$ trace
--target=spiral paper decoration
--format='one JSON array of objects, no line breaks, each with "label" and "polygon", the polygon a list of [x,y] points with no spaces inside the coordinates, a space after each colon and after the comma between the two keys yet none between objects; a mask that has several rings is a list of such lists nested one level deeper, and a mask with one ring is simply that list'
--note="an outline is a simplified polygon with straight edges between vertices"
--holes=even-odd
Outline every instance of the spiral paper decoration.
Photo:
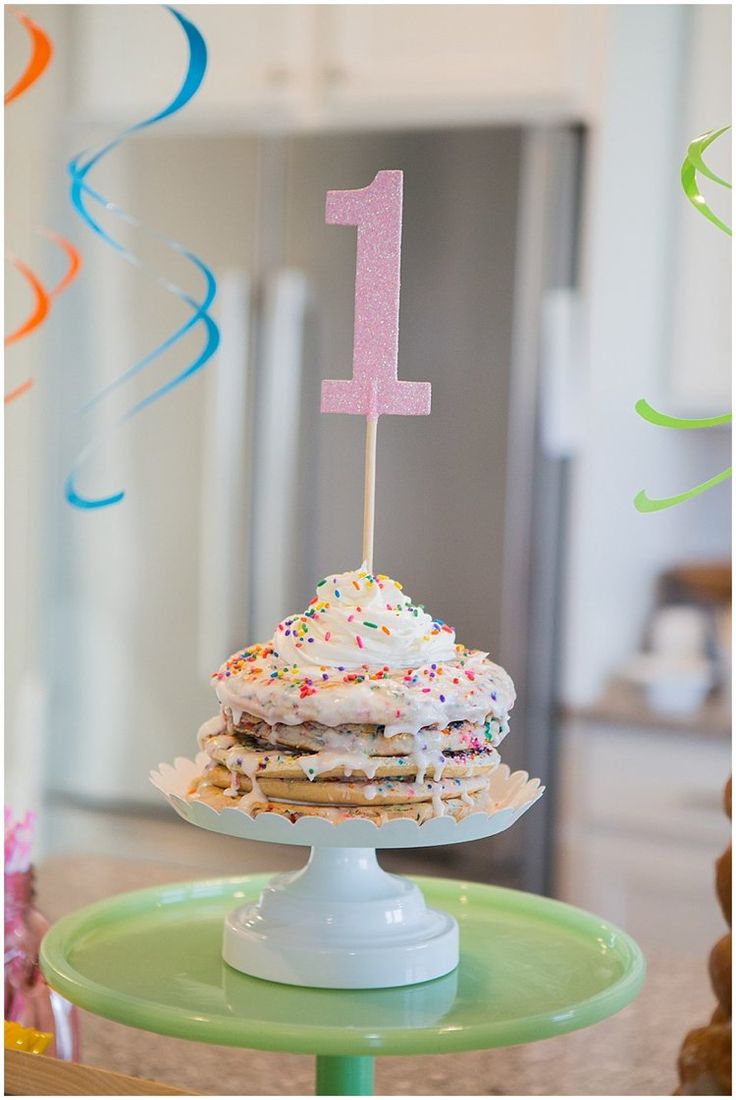
[{"label": "spiral paper decoration", "polygon": [[[13,345],[40,327],[48,316],[53,300],[71,285],[81,266],[80,255],[70,241],[50,229],[37,228],[37,232],[53,242],[65,252],[68,262],[66,273],[53,289],[47,291],[39,278],[24,261],[12,254],[8,254],[8,260],[24,278],[33,294],[33,306],[27,318],[3,340],[6,347]],[[22,75],[5,95],[5,107],[17,99],[35,83],[47,68],[53,54],[53,45],[45,31],[25,14],[18,12],[12,12],[29,33],[32,49],[31,56]],[[4,403],[8,405],[28,391],[33,384],[33,379],[29,378],[5,394]]]},{"label": "spiral paper decoration", "polygon": [[[154,230],[149,230],[134,216],[126,212],[95,190],[88,181],[89,172],[106,156],[121,145],[131,135],[150,127],[183,109],[199,89],[207,69],[207,49],[203,36],[193,23],[173,7],[166,6],[166,10],[175,18],[185,34],[189,53],[186,71],[180,88],[169,104],[155,114],[132,125],[99,149],[78,154],[69,162],[70,198],[75,211],[95,234],[129,263],[142,268],[142,261],[115,238],[101,225],[92,209],[99,207],[130,225],[143,229],[162,242],[172,251],[186,258],[202,277],[204,284],[200,298],[195,298],[162,276],[154,274],[155,281],[185,304],[191,311],[189,318],[159,345],[106,386],[85,405],[83,412],[92,408],[147,367],[182,339],[187,332],[201,324],[204,330],[204,348],[197,357],[174,376],[130,407],[114,426],[115,430],[199,371],[213,355],[219,343],[219,330],[209,311],[216,294],[217,284],[211,269],[186,247]],[[80,466],[105,443],[107,436],[99,436],[92,439],[77,458],[66,480],[65,495],[70,504],[81,509],[98,509],[119,503],[126,495],[123,490],[100,497],[86,497],[75,486]]]},{"label": "spiral paper decoration", "polygon": [[[703,153],[716,139],[729,130],[730,125],[715,131],[709,131],[691,142],[681,169],[681,182],[687,198],[699,212],[724,233],[731,236],[731,229],[713,212],[700,191],[697,178],[698,173],[716,183],[730,190],[731,184],[714,173],[703,160]],[[729,413],[709,418],[694,419],[678,418],[657,411],[645,399],[640,399],[634,408],[641,418],[657,426],[680,429],[699,429],[728,424],[733,416]],[[727,467],[712,478],[683,492],[667,498],[656,499],[650,498],[645,490],[641,490],[634,499],[634,504],[639,512],[655,512],[677,505],[695,497],[730,477],[732,472],[731,467]]]}]

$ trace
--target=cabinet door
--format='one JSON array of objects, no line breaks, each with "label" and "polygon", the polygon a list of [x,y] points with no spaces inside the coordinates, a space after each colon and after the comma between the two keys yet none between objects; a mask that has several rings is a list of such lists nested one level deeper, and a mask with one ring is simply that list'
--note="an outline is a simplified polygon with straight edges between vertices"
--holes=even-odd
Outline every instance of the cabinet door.
[{"label": "cabinet door", "polygon": [[646,954],[670,951],[706,958],[714,942],[727,931],[714,889],[714,861],[719,853],[719,848],[686,844],[668,844],[588,829],[563,839],[558,850],[558,896],[563,900],[590,910],[622,928],[635,938]]},{"label": "cabinet door", "polygon": [[722,807],[722,790],[731,766],[729,740],[633,728],[589,724],[581,721],[563,729],[558,784],[558,817],[556,843],[556,894],[563,900],[590,909],[630,932],[646,951],[675,950],[704,956],[725,928],[714,889],[714,861],[728,844],[729,824]]},{"label": "cabinet door", "polygon": [[579,108],[579,88],[584,82],[591,50],[577,50],[579,34],[597,36],[603,21],[593,10],[571,6],[441,5],[330,5],[318,9],[319,35],[327,112],[335,118],[367,116],[377,121],[399,123],[418,121],[424,112],[431,121],[469,121],[513,115],[575,113]]},{"label": "cabinet door", "polygon": [[[207,41],[209,66],[202,88],[186,110],[186,122],[229,124],[262,127],[291,117],[303,100],[311,53],[312,10],[308,6],[286,5],[181,5],[180,10],[197,25]],[[74,83],[77,109],[92,116],[128,121],[158,109],[172,98],[181,83],[186,56],[185,37],[172,16],[159,5],[92,5],[73,8],[73,39],[78,45],[79,69]]]}]

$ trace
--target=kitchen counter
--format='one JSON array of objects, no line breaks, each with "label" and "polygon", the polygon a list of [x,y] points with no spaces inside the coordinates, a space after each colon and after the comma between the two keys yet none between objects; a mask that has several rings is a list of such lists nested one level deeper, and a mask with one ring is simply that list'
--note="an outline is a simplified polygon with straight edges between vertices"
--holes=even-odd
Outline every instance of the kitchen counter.
[{"label": "kitchen counter", "polygon": [[[638,999],[615,1017],[586,1030],[525,1046],[496,1050],[418,1058],[388,1057],[377,1060],[376,1091],[377,1095],[613,1095],[670,1095],[676,1084],[675,1062],[684,1031],[708,1020],[714,1001],[707,980],[705,960],[682,953],[663,953],[650,956],[648,978]],[[82,1058],[85,1063],[157,1080],[186,1090],[213,1095],[305,1095],[313,1092],[313,1060],[305,1056],[208,1046],[143,1032],[83,1013],[82,1028]],[[214,874],[211,866],[189,866],[185,871],[180,864],[114,858],[100,855],[54,856],[38,866],[38,907],[52,920],[83,905],[118,892]]]},{"label": "kitchen counter", "polygon": [[730,703],[722,691],[713,692],[698,710],[687,715],[668,714],[652,710],[647,703],[644,690],[634,685],[613,679],[598,700],[591,705],[578,707],[562,706],[560,713],[561,720],[581,720],[599,724],[603,723],[613,727],[638,728],[669,733],[677,733],[690,737],[709,737],[729,739],[731,731],[731,714]]}]

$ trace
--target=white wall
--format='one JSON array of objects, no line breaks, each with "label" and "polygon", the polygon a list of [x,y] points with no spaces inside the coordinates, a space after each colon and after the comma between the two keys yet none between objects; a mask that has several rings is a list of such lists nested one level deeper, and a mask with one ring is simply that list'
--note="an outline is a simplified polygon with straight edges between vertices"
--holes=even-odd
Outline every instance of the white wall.
[{"label": "white wall", "polygon": [[[670,352],[673,413],[683,409],[685,415],[705,415],[730,408],[731,316],[731,240],[721,231],[696,215],[689,202],[679,201],[677,210],[674,276],[675,280]],[[703,5],[689,9],[685,96],[681,106],[680,132],[683,147],[693,138],[709,130],[718,129],[730,122],[730,99],[731,45],[729,9],[719,5]],[[731,133],[719,138],[706,153],[707,164],[725,179],[731,179]],[[701,177],[700,184],[703,194],[721,219],[731,225],[731,192]]]},{"label": "white wall", "polygon": [[[33,389],[8,407],[5,414],[5,496],[6,735],[9,803],[15,808],[32,797],[31,790],[36,779],[39,740],[32,727],[38,723],[41,686],[34,670],[48,665],[54,655],[38,653],[40,606],[38,581],[44,548],[39,544],[41,496],[41,406],[45,374],[51,365],[50,350],[58,329],[58,312],[52,311],[44,326],[6,351],[6,389],[11,389],[30,375],[36,379]],[[28,263],[46,285],[53,284],[63,273],[66,262],[54,247],[33,231],[50,205],[50,188],[66,188],[63,169],[53,178],[48,169],[49,150],[54,144],[60,109],[66,98],[66,70],[68,10],[63,6],[32,5],[27,12],[48,32],[56,48],[55,56],[37,83],[5,109],[5,195],[6,247]],[[27,32],[6,8],[5,71],[6,88],[13,84],[26,66],[31,50]],[[5,331],[13,331],[30,312],[31,294],[23,279],[6,261]]]},{"label": "white wall", "polygon": [[[726,432],[677,432],[647,425],[634,414],[634,401],[644,396],[659,409],[672,408],[672,378],[668,359],[673,311],[675,232],[680,207],[687,203],[680,190],[679,171],[689,135],[683,134],[683,76],[693,58],[692,8],[631,5],[612,8],[611,35],[599,124],[592,135],[585,221],[584,293],[587,311],[586,374],[581,416],[583,436],[572,474],[571,524],[566,571],[563,699],[572,704],[592,702],[599,693],[607,676],[639,644],[657,573],[679,561],[727,556],[729,545],[729,484],[723,485],[683,505],[646,516],[636,512],[631,501],[643,487],[654,497],[666,497],[702,482],[729,464],[729,444]],[[712,124],[729,117],[729,74],[722,51],[720,86],[722,108]],[[723,38],[730,41],[730,10],[724,6],[717,11]],[[717,233],[693,209],[701,233]]]}]

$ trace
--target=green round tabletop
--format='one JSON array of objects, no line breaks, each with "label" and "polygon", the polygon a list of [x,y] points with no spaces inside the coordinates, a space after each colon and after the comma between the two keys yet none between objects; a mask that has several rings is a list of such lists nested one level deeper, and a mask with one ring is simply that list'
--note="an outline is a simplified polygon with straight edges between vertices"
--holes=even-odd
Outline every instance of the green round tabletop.
[{"label": "green round tabletop", "polygon": [[499,887],[431,878],[416,879],[430,905],[453,913],[460,925],[461,961],[457,970],[437,980],[409,987],[361,991],[325,990],[281,985],[246,976],[225,965],[220,956],[224,917],[233,907],[258,897],[270,876],[260,875],[163,886],[111,897],[57,921],[43,941],[40,962],[50,985],[81,1007],[124,1024],[182,1038],[219,1044],[326,1055],[422,1054],[486,1048],[528,1042],[587,1026],[613,1014],[635,998],[646,970],[642,954],[630,937],[597,917],[557,901]]}]

